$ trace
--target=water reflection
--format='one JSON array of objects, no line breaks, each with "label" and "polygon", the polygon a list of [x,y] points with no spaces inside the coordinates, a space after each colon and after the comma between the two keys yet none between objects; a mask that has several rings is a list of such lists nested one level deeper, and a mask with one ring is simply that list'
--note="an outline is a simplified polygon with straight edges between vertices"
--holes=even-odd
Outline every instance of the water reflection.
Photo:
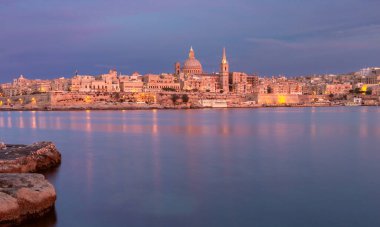
[{"label": "water reflection", "polygon": [[[154,110],[143,113],[143,115],[137,114],[131,114],[127,111],[121,111],[118,117],[107,112],[85,111],[87,112],[57,112],[57,114],[52,114],[45,112],[38,112],[34,111],[28,112],[3,113],[0,117],[0,127],[14,128],[13,127],[23,128],[60,130],[83,131],[88,133],[97,132],[109,132],[137,133],[144,134],[148,132],[155,134],[162,133],[174,134],[183,133],[195,136],[206,135],[212,133],[216,133],[226,136],[231,134],[238,135],[250,135],[275,136],[279,139],[286,138],[286,134],[290,132],[304,134],[305,130],[309,130],[311,136],[316,137],[318,128],[331,136],[337,133],[342,133],[346,130],[348,126],[332,127],[326,125],[319,127],[315,119],[315,114],[331,113],[330,108],[310,108],[307,115],[299,109],[274,108],[276,109],[265,109],[259,110],[255,117],[257,120],[254,125],[244,124],[236,124],[236,119],[231,119],[229,110],[221,110],[217,123],[210,119],[208,113],[203,113],[194,118],[191,111],[184,111],[184,114],[169,119],[165,119],[164,124],[159,124],[158,121],[159,110]],[[379,111],[376,109],[371,109],[365,108],[359,109],[355,112],[348,108],[344,109],[334,108],[338,111],[333,113],[344,112],[358,114],[358,118],[353,118],[351,123],[357,122],[359,131],[361,137],[367,137],[369,132],[367,114]],[[292,114],[294,117],[309,118],[309,125],[305,125],[300,122],[293,123],[293,119],[289,119],[287,114]],[[271,115],[275,124],[267,124],[268,116],[262,115],[269,111],[273,111]],[[379,130],[372,128],[373,133],[379,134]],[[234,120],[234,125],[230,125],[230,120]],[[16,118],[12,117],[15,115],[19,116]],[[245,118],[250,116],[239,116]],[[262,123],[260,119],[264,120]]]},{"label": "water reflection", "polygon": [[32,220],[22,224],[22,226],[29,227],[48,227],[55,226],[57,222],[57,216],[55,208],[54,208],[51,210],[42,217],[35,219]]},{"label": "water reflection", "polygon": [[36,129],[37,127],[36,115],[36,111],[31,111],[31,127],[32,129]]},{"label": "water reflection", "polygon": [[[314,226],[309,221],[312,216],[318,226],[337,226],[330,221],[332,213],[335,220],[343,220],[341,224],[365,222],[377,226],[380,222],[377,215],[380,202],[376,192],[380,190],[380,181],[376,173],[380,171],[379,160],[380,115],[377,108],[305,108],[301,109],[285,108],[245,110],[121,111],[53,112],[0,112],[0,138],[13,143],[28,143],[40,140],[51,140],[56,142],[63,155],[61,168],[45,175],[56,187],[59,194],[55,214],[46,221],[59,226],[121,226],[126,224],[135,226]],[[365,207],[366,215],[360,212]]]}]

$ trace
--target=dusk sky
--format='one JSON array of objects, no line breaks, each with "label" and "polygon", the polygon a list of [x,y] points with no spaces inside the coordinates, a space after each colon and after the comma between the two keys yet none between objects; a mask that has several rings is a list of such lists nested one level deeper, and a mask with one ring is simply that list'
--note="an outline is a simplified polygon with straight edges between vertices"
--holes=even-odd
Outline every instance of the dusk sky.
[{"label": "dusk sky", "polygon": [[126,75],[138,70],[141,74],[150,73],[173,72],[173,64],[177,61],[183,62],[186,58],[191,44],[198,58],[207,72],[218,71],[223,46],[227,47],[227,54],[232,71],[240,71],[262,75],[273,75],[284,74],[289,76],[319,73],[339,73],[356,71],[364,67],[380,65],[380,0],[220,0],[216,1],[192,0],[185,1],[173,0],[142,0],[136,1],[114,0],[0,0],[0,82],[7,82],[21,74],[29,78],[42,78],[71,77],[77,69],[80,74],[102,74],[113,68]]}]

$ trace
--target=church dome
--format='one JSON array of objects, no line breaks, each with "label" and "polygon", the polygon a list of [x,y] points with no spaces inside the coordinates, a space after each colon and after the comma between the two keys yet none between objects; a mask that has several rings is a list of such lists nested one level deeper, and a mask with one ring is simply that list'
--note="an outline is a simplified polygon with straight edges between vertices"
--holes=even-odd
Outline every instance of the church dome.
[{"label": "church dome", "polygon": [[200,62],[195,58],[195,54],[193,48],[191,48],[189,53],[189,57],[184,63],[183,68],[183,72],[186,74],[201,74],[202,72],[202,66]]},{"label": "church dome", "polygon": [[184,69],[201,69],[202,67],[201,63],[196,59],[189,59],[191,58],[187,59],[184,63],[184,66],[183,64]]}]

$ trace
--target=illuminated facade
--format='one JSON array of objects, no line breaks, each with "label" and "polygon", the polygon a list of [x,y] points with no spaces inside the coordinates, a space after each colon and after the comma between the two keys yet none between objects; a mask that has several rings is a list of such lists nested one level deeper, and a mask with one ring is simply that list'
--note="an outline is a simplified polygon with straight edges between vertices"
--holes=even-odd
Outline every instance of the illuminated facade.
[{"label": "illuminated facade", "polygon": [[[192,47],[191,46],[189,53],[188,58],[184,63],[182,68],[182,72],[187,75],[192,74],[202,74],[203,72],[202,66],[200,62],[200,61],[195,58],[195,53]],[[178,69],[180,66],[176,64],[176,71],[178,71]]]},{"label": "illuminated facade", "polygon": [[180,83],[176,81],[176,77],[170,74],[154,75],[156,74],[148,74],[143,77],[143,81],[145,85],[144,91],[151,92],[170,91],[179,91],[180,89]]}]

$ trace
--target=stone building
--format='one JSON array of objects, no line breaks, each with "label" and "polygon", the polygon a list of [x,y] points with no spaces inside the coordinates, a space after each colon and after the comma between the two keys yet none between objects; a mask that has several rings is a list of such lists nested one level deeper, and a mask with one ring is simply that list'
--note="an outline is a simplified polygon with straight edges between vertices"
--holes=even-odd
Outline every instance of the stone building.
[{"label": "stone building", "polygon": [[96,77],[88,75],[76,75],[71,79],[70,86],[70,91],[77,92],[120,92],[120,84],[119,79],[117,75],[117,71],[115,70],[110,70],[108,74],[103,74],[99,76]]},{"label": "stone building", "polygon": [[302,94],[305,95],[322,95],[326,93],[326,85],[324,84],[305,84],[302,89]]},{"label": "stone building", "polygon": [[62,77],[63,78],[53,79],[51,82],[51,90],[54,91],[69,91],[71,82],[71,79],[66,79]]},{"label": "stone building", "polygon": [[159,92],[167,90],[178,91],[180,90],[180,84],[174,76],[170,74],[154,75],[156,74],[148,74],[143,76],[143,81],[145,85],[145,89],[144,90],[148,92]]},{"label": "stone building", "polygon": [[139,92],[143,92],[144,84],[142,80],[142,76],[135,72],[130,76],[119,76],[120,86],[120,91],[123,92],[133,92],[131,93]]},{"label": "stone building", "polygon": [[70,91],[75,92],[88,92],[92,91],[92,82],[95,81],[95,77],[94,76],[86,75],[75,75],[71,80],[70,87]]},{"label": "stone building", "polygon": [[179,78],[182,90],[189,91],[214,92],[223,93],[227,93],[230,91],[229,80],[230,73],[229,70],[229,64],[227,60],[226,54],[226,50],[224,48],[221,61],[219,73],[208,74],[203,72],[202,65],[195,57],[194,51],[192,46],[189,53],[189,58],[185,61],[183,66],[180,71],[180,63],[175,63],[175,73]]},{"label": "stone building", "polygon": [[48,92],[52,90],[52,84],[50,80],[33,80],[31,84],[31,89],[32,93],[44,93]]},{"label": "stone building", "polygon": [[351,84],[328,84],[326,85],[325,94],[348,94],[350,90],[354,89],[353,88]]},{"label": "stone building", "polygon": [[13,96],[30,94],[32,91],[31,87],[32,85],[32,80],[27,79],[22,75],[21,75],[16,79],[14,79],[11,85],[6,90],[6,94],[7,92],[8,96]]},{"label": "stone building", "polygon": [[229,75],[229,80],[230,92],[243,94],[241,93],[247,93],[252,90],[252,85],[248,83],[247,79],[248,77],[248,75],[244,73],[238,72],[231,72]]},{"label": "stone building", "polygon": [[129,80],[131,81],[126,81],[120,82],[120,86],[121,92],[133,92],[131,93],[139,92],[143,92],[144,87],[144,83],[142,81],[134,80]]}]

